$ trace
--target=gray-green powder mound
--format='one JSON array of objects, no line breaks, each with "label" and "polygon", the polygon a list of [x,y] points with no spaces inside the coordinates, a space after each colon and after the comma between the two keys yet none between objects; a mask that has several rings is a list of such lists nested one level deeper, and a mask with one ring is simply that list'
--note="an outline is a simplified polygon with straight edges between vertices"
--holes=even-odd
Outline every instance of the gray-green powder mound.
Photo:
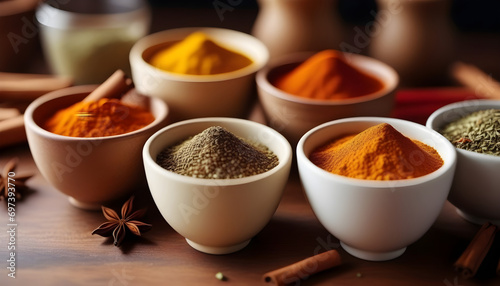
[{"label": "gray-green powder mound", "polygon": [[500,110],[496,109],[487,109],[473,112],[447,125],[439,132],[445,137],[455,146],[458,148],[479,153],[500,156]]},{"label": "gray-green powder mound", "polygon": [[265,172],[277,166],[279,161],[278,157],[264,145],[247,141],[236,136],[222,127],[218,126],[214,126],[209,128],[198,134],[185,140],[178,144],[166,148],[157,156],[157,163],[164,168],[179,174],[198,178],[213,179],[229,179],[247,177]]}]

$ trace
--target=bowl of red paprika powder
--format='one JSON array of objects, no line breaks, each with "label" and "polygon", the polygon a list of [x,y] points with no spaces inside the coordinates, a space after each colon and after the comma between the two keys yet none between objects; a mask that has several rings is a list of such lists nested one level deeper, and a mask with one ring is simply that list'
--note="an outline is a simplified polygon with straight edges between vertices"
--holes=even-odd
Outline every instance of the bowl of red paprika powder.
[{"label": "bowl of red paprika powder", "polygon": [[379,261],[393,259],[403,254],[407,247],[423,236],[437,218],[447,198],[453,178],[456,162],[456,153],[454,147],[440,134],[419,124],[404,120],[380,117],[359,117],[335,120],[325,123],[310,130],[300,140],[296,149],[299,174],[307,197],[315,214],[323,226],[340,241],[343,248],[352,255],[366,260]]},{"label": "bowl of red paprika powder", "polygon": [[[31,154],[41,174],[53,187],[68,196],[70,203],[79,208],[90,210],[100,210],[102,205],[128,197],[145,178],[141,155],[142,146],[153,133],[167,124],[168,107],[161,99],[151,98],[148,109],[124,103],[124,99],[102,100],[95,102],[83,103],[83,99],[97,87],[97,85],[81,85],[62,89],[43,95],[30,104],[25,113],[25,126]],[[142,122],[141,115],[152,114],[151,122]],[[133,125],[139,129],[129,129]],[[56,125],[52,125],[53,118]],[[57,126],[62,122],[64,126]]]},{"label": "bowl of red paprika powder", "polygon": [[325,50],[317,53],[301,53],[286,55],[273,61],[265,68],[258,72],[256,77],[258,96],[266,117],[267,124],[281,133],[295,146],[302,135],[312,128],[326,122],[337,119],[356,116],[390,116],[394,105],[394,92],[399,82],[399,77],[394,69],[381,61],[361,55],[341,52],[334,50]]}]

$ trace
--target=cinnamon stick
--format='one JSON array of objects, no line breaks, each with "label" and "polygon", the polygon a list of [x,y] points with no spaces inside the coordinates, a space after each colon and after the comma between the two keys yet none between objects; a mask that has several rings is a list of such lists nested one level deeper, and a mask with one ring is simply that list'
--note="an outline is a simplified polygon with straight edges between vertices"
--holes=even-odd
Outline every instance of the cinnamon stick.
[{"label": "cinnamon stick", "polygon": [[273,271],[271,271],[263,275],[264,282],[272,283],[279,286],[289,284],[301,279],[305,279],[311,275],[339,265],[341,264],[341,257],[337,250],[332,250],[313,256],[292,264]]},{"label": "cinnamon stick", "polygon": [[473,239],[462,254],[454,264],[455,270],[461,274],[462,278],[467,279],[473,277],[476,273],[479,267],[490,249],[492,244],[494,240],[495,235],[498,230],[498,227],[490,223],[485,223],[476,234]]},{"label": "cinnamon stick", "polygon": [[460,62],[456,62],[452,67],[452,76],[460,83],[474,90],[477,94],[487,98],[496,99],[500,99],[500,82],[496,81],[489,75],[488,75],[474,65],[467,64]]},{"label": "cinnamon stick", "polygon": [[87,101],[96,101],[102,98],[117,98],[121,96],[128,91],[133,88],[133,84],[131,79],[127,77],[125,73],[121,70],[117,70],[104,82],[100,85],[92,92],[86,97],[82,101],[86,102]]},{"label": "cinnamon stick", "polygon": [[32,101],[40,96],[52,91],[71,86],[73,82],[72,78],[49,75],[37,74],[9,73],[4,72],[0,72],[0,99],[14,101]]},{"label": "cinnamon stick", "polygon": [[0,121],[0,136],[2,139],[0,142],[0,148],[14,144],[20,143],[26,141],[26,134],[24,126],[24,120],[23,115],[19,115],[5,120]]},{"label": "cinnamon stick", "polygon": [[[103,84],[99,85],[96,89],[83,99],[85,101],[95,101],[104,98],[108,98],[119,97],[128,91],[133,88],[132,80],[128,78],[122,70],[118,70],[106,80]],[[2,140],[0,144],[0,148],[14,144],[26,141],[26,136],[23,115],[20,115],[15,117],[0,121],[0,133]]]},{"label": "cinnamon stick", "polygon": [[21,114],[17,108],[0,108],[0,121],[7,119],[9,119],[17,116]]}]

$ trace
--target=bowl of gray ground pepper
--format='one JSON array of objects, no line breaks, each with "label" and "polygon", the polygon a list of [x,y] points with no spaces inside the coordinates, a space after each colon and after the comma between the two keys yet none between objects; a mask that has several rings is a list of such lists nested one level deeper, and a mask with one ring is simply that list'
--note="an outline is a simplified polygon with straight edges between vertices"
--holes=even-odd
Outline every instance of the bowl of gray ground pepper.
[{"label": "bowl of gray ground pepper", "polygon": [[187,120],[168,125],[149,138],[143,149],[143,158],[148,185],[156,205],[169,225],[187,240],[188,244],[199,251],[212,254],[223,254],[235,252],[245,247],[256,234],[262,230],[272,217],[279,203],[290,172],[293,155],[291,145],[282,135],[270,127],[249,120],[225,117],[214,117]]}]

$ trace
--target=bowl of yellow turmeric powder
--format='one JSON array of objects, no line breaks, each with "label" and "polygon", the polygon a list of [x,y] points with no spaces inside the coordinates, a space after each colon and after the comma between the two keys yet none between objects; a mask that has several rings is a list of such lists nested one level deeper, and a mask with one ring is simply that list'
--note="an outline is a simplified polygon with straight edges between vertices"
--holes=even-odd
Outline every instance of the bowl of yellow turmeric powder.
[{"label": "bowl of yellow turmeric powder", "polygon": [[[29,105],[25,113],[25,127],[31,154],[41,174],[54,188],[68,196],[71,204],[82,209],[99,210],[102,205],[129,196],[145,179],[141,155],[142,146],[153,133],[167,124],[168,108],[164,101],[155,98],[141,97],[132,90],[120,99],[103,98],[96,101],[84,101],[87,95],[96,89],[97,85],[84,85],[61,89],[41,96]],[[131,102],[141,102],[141,105]],[[136,99],[145,98],[145,101]]]},{"label": "bowl of yellow turmeric powder", "polygon": [[267,64],[269,56],[266,46],[258,39],[248,34],[233,30],[218,28],[196,27],[166,30],[146,36],[137,42],[129,53],[133,79],[137,89],[143,94],[164,99],[168,103],[173,121],[210,116],[239,117],[244,117],[251,107],[255,73]]},{"label": "bowl of yellow turmeric powder", "polygon": [[393,68],[382,62],[372,58],[356,54],[345,53],[335,50],[325,50],[315,53],[308,52],[286,55],[276,59],[257,73],[256,78],[258,95],[268,124],[289,139],[292,145],[296,145],[301,136],[314,127],[329,121],[342,118],[358,116],[390,116],[394,105],[394,92],[398,85],[399,79],[398,75]]},{"label": "bowl of yellow turmeric powder", "polygon": [[299,174],[305,193],[314,212],[322,225],[341,242],[342,247],[352,255],[366,260],[379,261],[393,259],[403,254],[408,247],[423,236],[433,224],[440,213],[449,193],[454,174],[456,162],[456,152],[452,144],[439,133],[414,122],[391,118],[379,117],[355,117],[331,121],[318,126],[307,132],[299,141],[296,149]]}]

